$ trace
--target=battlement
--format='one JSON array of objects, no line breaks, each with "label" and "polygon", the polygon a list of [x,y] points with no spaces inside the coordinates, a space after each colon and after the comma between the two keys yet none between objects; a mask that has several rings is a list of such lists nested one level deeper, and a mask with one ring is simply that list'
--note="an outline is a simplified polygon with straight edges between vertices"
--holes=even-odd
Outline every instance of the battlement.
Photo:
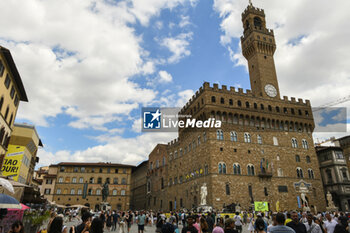
[{"label": "battlement", "polygon": [[178,144],[179,142],[179,137],[175,138],[175,139],[170,141],[169,143],[168,141],[168,146],[174,146]]},{"label": "battlement", "polygon": [[[254,29],[250,28],[245,30],[243,36],[241,36],[241,41],[243,41],[254,31],[260,32],[269,36],[270,36],[274,37],[274,33],[273,29],[269,29],[261,27],[257,28],[259,27],[254,26]],[[257,38],[254,38],[254,40],[257,40]],[[260,39],[263,40],[263,38]]]},{"label": "battlement", "polygon": [[[254,97],[252,91],[248,89],[244,92],[243,88],[239,88],[237,89],[234,87],[230,86],[229,89],[226,85],[222,85],[220,89],[218,84],[214,83],[211,87],[209,82],[204,82],[202,86],[199,89],[191,98],[185,105],[181,110],[180,113],[184,113],[192,104],[203,92],[207,91],[211,91],[219,93],[235,95],[237,95],[245,97]],[[308,106],[312,106],[311,105],[309,100],[304,100],[300,98],[299,97],[297,101],[295,97],[290,97],[290,100],[287,96],[283,96],[283,98],[279,100],[284,102],[287,104],[296,104]]]},{"label": "battlement", "polygon": [[253,6],[254,5],[249,4],[251,5],[248,5],[247,7],[242,14],[242,20],[244,20],[247,16],[247,15],[251,13],[254,14],[264,17],[265,17],[265,15],[264,10]]}]

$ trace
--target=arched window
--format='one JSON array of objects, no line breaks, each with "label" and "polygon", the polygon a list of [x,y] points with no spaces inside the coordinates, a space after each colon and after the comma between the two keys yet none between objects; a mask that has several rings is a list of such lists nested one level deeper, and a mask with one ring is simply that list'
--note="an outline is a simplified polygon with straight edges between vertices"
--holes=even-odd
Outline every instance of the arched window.
[{"label": "arched window", "polygon": [[300,162],[300,156],[299,155],[295,155],[295,158],[296,162]]},{"label": "arched window", "polygon": [[59,183],[63,183],[63,177],[59,177],[58,182]]},{"label": "arched window", "polygon": [[126,184],[126,178],[122,178],[122,184]]},{"label": "arched window", "polygon": [[113,180],[113,184],[118,184],[118,178],[114,178]]},{"label": "arched window", "polygon": [[292,148],[297,148],[298,146],[297,139],[296,138],[292,138],[291,140],[292,146]]},{"label": "arched window", "polygon": [[262,139],[261,135],[257,135],[257,140],[258,144],[262,144]]},{"label": "arched window", "polygon": [[89,183],[93,184],[94,182],[94,178],[92,176],[89,180]]},{"label": "arched window", "polygon": [[244,103],[246,104],[246,108],[249,108],[250,106],[249,102]]},{"label": "arched window", "polygon": [[254,17],[254,26],[258,28],[261,28],[262,26],[262,21],[260,17]]},{"label": "arched window", "polygon": [[212,95],[211,100],[214,104],[216,101],[216,100],[215,96],[213,96]]},{"label": "arched window", "polygon": [[222,130],[217,130],[217,140],[223,140],[224,139],[223,132]]},{"label": "arched window", "polygon": [[121,195],[124,196],[126,192],[124,191],[126,190],[121,190]]},{"label": "arched window", "polygon": [[164,167],[166,163],[165,159],[165,156],[163,156],[162,163],[162,164]]},{"label": "arched window", "polygon": [[264,105],[262,103],[260,106],[261,111],[262,110],[264,110]]},{"label": "arched window", "polygon": [[240,108],[242,105],[241,101],[239,100],[238,99],[237,104]]},{"label": "arched window", "polygon": [[303,178],[303,172],[301,168],[299,167],[296,169],[297,173],[297,177],[299,178]]},{"label": "arched window", "polygon": [[98,179],[98,183],[97,181],[98,184],[102,184],[102,178],[100,176]]},{"label": "arched window", "polygon": [[309,179],[314,179],[314,174],[312,169],[308,169],[308,175]]},{"label": "arched window", "polygon": [[73,195],[75,194],[75,189],[71,189],[70,194]]},{"label": "arched window", "polygon": [[77,178],[75,177],[72,178],[72,183],[76,183],[77,182]]},{"label": "arched window", "polygon": [[101,189],[97,189],[96,191],[96,195],[101,195]]},{"label": "arched window", "polygon": [[114,189],[112,193],[113,196],[116,196],[117,194],[117,190]]},{"label": "arched window", "polygon": [[326,169],[327,181],[327,183],[332,183],[333,181],[332,177],[332,173],[330,169]]},{"label": "arched window", "polygon": [[238,163],[234,163],[236,164],[233,164],[233,174],[240,175],[241,173],[241,169],[239,164]]},{"label": "arched window", "polygon": [[231,141],[237,142],[237,133],[233,131],[229,133],[231,134],[230,135]]},{"label": "arched window", "polygon": [[307,149],[309,148],[308,143],[305,139],[302,139],[302,148]]},{"label": "arched window", "polygon": [[244,133],[244,142],[249,143],[251,143],[251,135],[248,133]]},{"label": "arched window", "polygon": [[255,171],[254,166],[250,164],[250,165],[247,166],[247,169],[248,175],[255,175]]},{"label": "arched window", "polygon": [[79,183],[83,183],[84,181],[83,177],[80,177],[79,179]]},{"label": "arched window", "polygon": [[218,166],[219,170],[219,174],[226,174],[226,164],[222,162],[221,163],[220,162]]},{"label": "arched window", "polygon": [[310,156],[306,156],[306,161],[307,163],[311,163],[311,161]]},{"label": "arched window", "polygon": [[220,101],[221,104],[224,104],[224,98],[221,98]]}]

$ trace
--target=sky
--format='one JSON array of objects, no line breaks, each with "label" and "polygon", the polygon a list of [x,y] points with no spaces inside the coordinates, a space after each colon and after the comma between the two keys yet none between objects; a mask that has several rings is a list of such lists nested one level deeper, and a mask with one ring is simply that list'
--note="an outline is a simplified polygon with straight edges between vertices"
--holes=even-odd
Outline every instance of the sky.
[{"label": "sky", "polygon": [[[29,101],[20,103],[16,122],[34,124],[44,144],[37,154],[40,158],[39,167],[63,161],[113,162],[137,165],[147,157],[157,143],[166,143],[177,137],[177,133],[140,133],[140,117],[141,107],[153,106],[172,107],[182,107],[205,81],[213,83],[250,89],[246,59],[241,55],[240,40],[242,33],[241,13],[248,6],[248,0],[73,0],[66,1],[53,0],[0,0],[0,45],[10,49],[23,81]],[[267,27],[274,30],[277,46],[275,61],[281,95],[311,100],[312,106],[320,106],[350,95],[350,31],[349,0],[335,0],[331,2],[324,0],[253,0],[254,6],[265,9]],[[347,134],[338,132],[326,133],[315,132],[313,136],[316,142],[332,136],[339,137]],[[345,108],[349,117],[350,101],[336,106]]]}]

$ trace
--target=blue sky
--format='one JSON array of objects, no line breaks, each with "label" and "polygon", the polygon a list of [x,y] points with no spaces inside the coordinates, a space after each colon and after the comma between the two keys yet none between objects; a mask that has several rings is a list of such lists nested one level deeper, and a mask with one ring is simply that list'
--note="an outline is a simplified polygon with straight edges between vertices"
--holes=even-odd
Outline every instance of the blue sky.
[{"label": "blue sky", "polygon": [[[242,32],[241,13],[248,4],[246,0],[132,0],[108,1],[98,0],[46,1],[32,0],[24,1],[0,1],[0,44],[10,49],[20,72],[29,98],[29,103],[21,103],[16,122],[34,124],[44,144],[39,153],[41,166],[62,161],[107,161],[136,164],[145,159],[156,143],[165,143],[178,136],[173,133],[154,134],[140,133],[140,110],[142,106],[182,106],[205,81],[249,89],[250,85],[245,60],[242,56],[239,43]],[[277,43],[275,60],[281,94],[310,100],[314,107],[348,95],[350,83],[350,46],[347,41],[350,33],[342,28],[350,28],[346,9],[350,8],[349,0],[337,0],[330,6],[326,0],[296,1],[274,0],[255,1],[254,5],[265,9],[268,27],[274,29]],[[314,138],[325,138],[333,135],[340,136],[345,133],[322,134],[316,133]],[[342,107],[350,106],[347,101]]]}]

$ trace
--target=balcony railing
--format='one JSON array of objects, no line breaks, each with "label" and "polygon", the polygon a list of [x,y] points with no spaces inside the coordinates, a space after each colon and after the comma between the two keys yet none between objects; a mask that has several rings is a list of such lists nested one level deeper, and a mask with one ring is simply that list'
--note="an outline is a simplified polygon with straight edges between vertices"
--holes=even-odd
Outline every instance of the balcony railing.
[{"label": "balcony railing", "polygon": [[272,176],[272,172],[270,172],[260,171],[262,172],[258,172],[258,176],[261,178],[271,178]]}]

